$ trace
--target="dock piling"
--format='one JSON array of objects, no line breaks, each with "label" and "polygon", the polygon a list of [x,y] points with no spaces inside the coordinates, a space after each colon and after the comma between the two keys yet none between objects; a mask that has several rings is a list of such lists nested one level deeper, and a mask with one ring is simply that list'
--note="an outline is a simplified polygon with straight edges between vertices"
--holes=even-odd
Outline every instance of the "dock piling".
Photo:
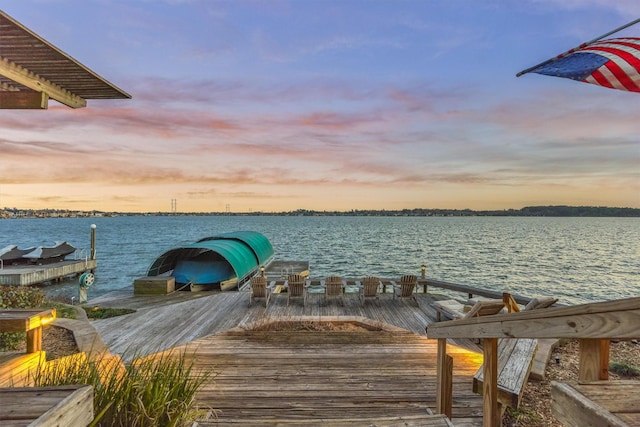
[{"label": "dock piling", "polygon": [[96,224],[92,224],[91,227],[91,246],[90,259],[94,260],[96,257]]}]

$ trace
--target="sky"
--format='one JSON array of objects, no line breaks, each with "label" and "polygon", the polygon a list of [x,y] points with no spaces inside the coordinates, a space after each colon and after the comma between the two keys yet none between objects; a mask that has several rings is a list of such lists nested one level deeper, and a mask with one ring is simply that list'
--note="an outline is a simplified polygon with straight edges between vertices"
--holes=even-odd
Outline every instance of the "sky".
[{"label": "sky", "polygon": [[[516,73],[640,17],[640,2],[631,0],[167,0],[0,0],[1,10],[133,97],[126,100],[88,100],[86,108],[72,109],[51,100],[48,110],[0,110],[0,207],[142,212],[171,211],[173,199],[179,212],[274,212],[298,210],[406,209],[421,208],[496,210],[544,205],[640,207],[640,94],[608,89],[566,79],[532,74],[516,77]],[[640,37],[640,24],[614,35]]]}]

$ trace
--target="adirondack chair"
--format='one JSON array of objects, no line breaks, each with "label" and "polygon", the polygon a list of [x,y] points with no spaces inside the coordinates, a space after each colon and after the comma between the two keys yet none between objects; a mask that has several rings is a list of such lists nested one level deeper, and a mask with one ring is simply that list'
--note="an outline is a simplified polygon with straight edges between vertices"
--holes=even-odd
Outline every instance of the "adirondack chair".
[{"label": "adirondack chair", "polygon": [[418,304],[417,300],[414,293],[417,285],[417,276],[413,275],[403,275],[400,279],[399,283],[392,282],[394,290],[394,299],[398,298],[400,302],[403,299],[412,299]]},{"label": "adirondack chair", "polygon": [[337,276],[330,276],[325,279],[323,285],[324,289],[324,293],[325,305],[329,304],[328,303],[328,299],[330,298],[339,300],[342,306],[344,306],[344,281],[341,277]]},{"label": "adirondack chair", "polygon": [[368,299],[375,298],[375,299],[380,307],[380,302],[378,292],[381,282],[379,278],[374,276],[363,277],[359,290],[359,296],[363,307],[365,302]]},{"label": "adirondack chair", "polygon": [[298,274],[288,275],[288,277],[286,285],[287,289],[287,307],[293,298],[302,298],[303,302],[303,306],[306,306],[307,292],[306,278],[303,276]]},{"label": "adirondack chair", "polygon": [[266,308],[268,304],[271,296],[271,288],[268,286],[266,277],[262,276],[255,276],[250,279],[250,283],[251,287],[249,295],[249,306],[251,306],[254,299],[263,299]]}]

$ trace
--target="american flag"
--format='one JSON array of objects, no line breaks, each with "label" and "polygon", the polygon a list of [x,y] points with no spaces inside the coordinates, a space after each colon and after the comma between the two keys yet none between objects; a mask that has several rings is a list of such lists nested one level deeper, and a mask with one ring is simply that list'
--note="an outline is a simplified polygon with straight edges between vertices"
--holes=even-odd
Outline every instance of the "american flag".
[{"label": "american flag", "polygon": [[602,40],[586,45],[581,46],[568,52],[549,62],[545,63],[529,72],[552,76],[562,77],[610,88],[634,92],[640,92],[640,38],[613,38],[615,39]]}]

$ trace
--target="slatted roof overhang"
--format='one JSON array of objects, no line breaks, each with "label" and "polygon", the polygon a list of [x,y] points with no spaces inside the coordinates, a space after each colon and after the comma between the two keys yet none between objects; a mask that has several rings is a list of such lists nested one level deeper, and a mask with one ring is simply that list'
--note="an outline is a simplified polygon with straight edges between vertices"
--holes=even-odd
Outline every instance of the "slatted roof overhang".
[{"label": "slatted roof overhang", "polygon": [[103,78],[21,24],[0,10],[0,109],[15,108],[47,108],[49,98],[73,108],[86,107],[86,99],[130,99],[130,95]]}]

